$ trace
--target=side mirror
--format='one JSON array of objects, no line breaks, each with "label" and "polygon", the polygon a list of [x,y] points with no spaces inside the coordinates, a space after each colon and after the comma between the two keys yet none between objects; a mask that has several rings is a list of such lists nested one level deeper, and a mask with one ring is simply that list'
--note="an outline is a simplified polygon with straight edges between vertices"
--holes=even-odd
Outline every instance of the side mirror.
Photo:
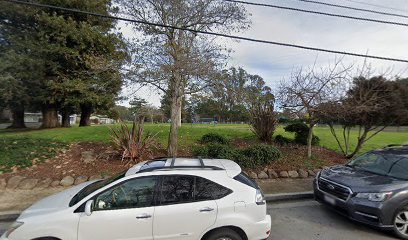
[{"label": "side mirror", "polygon": [[89,216],[92,214],[92,207],[94,200],[90,200],[86,202],[85,209],[85,213],[88,217]]}]

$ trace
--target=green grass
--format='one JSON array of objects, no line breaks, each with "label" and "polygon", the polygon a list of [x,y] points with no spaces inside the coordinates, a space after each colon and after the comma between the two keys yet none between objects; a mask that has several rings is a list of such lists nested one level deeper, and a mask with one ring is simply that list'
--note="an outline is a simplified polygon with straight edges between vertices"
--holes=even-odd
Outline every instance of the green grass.
[{"label": "green grass", "polygon": [[[99,142],[110,143],[109,128],[115,126],[99,125],[101,126],[62,128],[58,129],[36,130],[16,131],[0,130],[0,139],[5,139],[9,138],[22,137],[29,139],[37,139],[62,142],[66,143],[77,142]],[[244,124],[240,125],[236,125],[220,124],[215,127],[211,125],[198,125],[184,124],[179,131],[179,142],[181,147],[185,148],[189,147],[203,135],[210,132],[218,133],[232,139],[236,138],[247,139],[256,139],[249,126]],[[381,147],[390,144],[401,144],[408,143],[408,132],[403,132],[383,131],[365,144],[362,151],[366,151]],[[315,133],[320,139],[320,145],[329,149],[340,151],[334,138],[331,134],[328,127],[315,127]],[[167,143],[167,139],[169,132],[169,124],[145,124],[145,130],[154,133],[158,133],[157,138],[164,147]],[[287,137],[293,137],[293,134],[285,132],[281,126],[276,129],[275,135],[281,134]],[[356,141],[357,131],[351,131],[352,146],[354,146]]]},{"label": "green grass", "polygon": [[[116,126],[98,125],[100,126],[63,128],[55,129],[18,131],[0,130],[0,139],[12,137],[23,137],[35,139],[45,139],[55,141],[68,142],[66,143],[75,142],[99,142],[110,143],[110,127],[114,127]],[[181,127],[179,131],[179,141],[181,147],[189,147],[203,135],[210,132],[215,132],[223,135],[229,138],[240,138],[249,139],[254,138],[254,136],[248,125],[218,125],[215,128],[211,125],[196,125],[186,124]],[[169,124],[145,124],[145,132],[158,133],[157,137],[161,145],[166,145],[170,127]]]},{"label": "green grass", "polygon": [[8,137],[0,140],[0,172],[7,172],[11,171],[13,167],[23,168],[32,166],[33,163],[40,163],[44,161],[57,155],[57,153],[66,147],[66,144],[61,142],[44,139],[39,140],[34,138],[14,137]]},{"label": "green grass", "polygon": [[[32,159],[37,158],[41,161],[46,158],[54,156],[55,152],[49,149],[56,149],[72,142],[99,142],[110,143],[109,128],[115,126],[101,126],[63,128],[59,129],[14,131],[6,130],[0,130],[0,171],[5,168],[9,169],[11,166],[16,165],[24,167],[30,166]],[[188,150],[203,135],[210,132],[218,133],[225,136],[230,139],[240,138],[241,139],[255,139],[255,136],[248,125],[224,125],[220,124],[215,127],[211,125],[197,125],[185,124],[180,129],[179,136],[180,150]],[[408,143],[408,132],[385,131],[376,136],[364,145],[362,152],[381,147],[390,144],[401,144]],[[315,127],[315,133],[320,139],[320,145],[329,149],[340,152],[340,150],[335,140],[327,127]],[[166,147],[169,130],[169,124],[145,124],[145,131],[149,131],[153,133],[157,133],[158,140],[162,147]],[[292,134],[284,132],[283,127],[278,127],[275,134],[281,134],[287,137],[293,137]],[[352,144],[354,147],[357,131],[352,131]],[[17,140],[17,144],[13,143]]]}]

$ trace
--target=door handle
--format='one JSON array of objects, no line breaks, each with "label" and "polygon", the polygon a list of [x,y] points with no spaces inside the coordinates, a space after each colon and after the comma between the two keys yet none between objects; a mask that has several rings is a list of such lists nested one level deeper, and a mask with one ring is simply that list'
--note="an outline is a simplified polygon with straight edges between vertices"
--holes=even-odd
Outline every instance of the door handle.
[{"label": "door handle", "polygon": [[137,219],[145,219],[153,217],[152,216],[148,214],[144,214],[136,216]]},{"label": "door handle", "polygon": [[201,212],[210,212],[214,210],[214,209],[210,207],[206,207],[199,210]]}]

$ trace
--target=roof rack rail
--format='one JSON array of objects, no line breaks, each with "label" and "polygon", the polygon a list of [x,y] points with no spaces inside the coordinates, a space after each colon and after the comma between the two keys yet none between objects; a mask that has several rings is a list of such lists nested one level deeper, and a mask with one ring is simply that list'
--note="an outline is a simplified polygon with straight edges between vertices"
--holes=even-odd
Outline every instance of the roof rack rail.
[{"label": "roof rack rail", "polygon": [[213,166],[206,166],[202,167],[198,166],[172,166],[174,167],[168,166],[162,166],[164,167],[159,167],[147,168],[139,171],[136,173],[150,172],[158,170],[163,170],[180,169],[201,169],[218,170],[226,170],[224,169],[219,167]]},{"label": "roof rack rail", "polygon": [[[164,166],[148,168],[143,169],[138,171],[138,173],[145,172],[149,172],[157,170],[161,170],[178,169],[195,169],[199,168],[204,169],[221,170],[225,170],[226,169],[215,166],[207,166],[205,165],[203,160],[202,157],[197,157],[196,161],[197,160],[198,160],[200,165],[198,166],[189,166],[191,165],[183,166],[176,166],[175,163],[177,159],[176,157],[172,157],[171,159],[170,166]],[[169,159],[166,157],[161,158],[153,159],[154,162],[154,160],[165,159]],[[196,159],[194,158],[188,157],[191,159]]]},{"label": "roof rack rail", "polygon": [[406,146],[408,145],[396,144],[389,144],[387,145],[382,147],[384,150],[384,148],[397,147]]}]

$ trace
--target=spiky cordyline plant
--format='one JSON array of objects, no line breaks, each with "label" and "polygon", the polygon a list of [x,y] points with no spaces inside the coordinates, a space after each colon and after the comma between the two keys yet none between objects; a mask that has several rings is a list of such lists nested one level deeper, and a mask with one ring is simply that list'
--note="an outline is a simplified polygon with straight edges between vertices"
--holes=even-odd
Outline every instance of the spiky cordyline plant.
[{"label": "spiky cordyline plant", "polygon": [[152,154],[152,150],[156,147],[156,135],[158,134],[146,133],[143,137],[144,127],[143,121],[136,123],[134,120],[131,129],[125,122],[121,121],[119,128],[110,128],[110,132],[111,138],[113,142],[122,152],[122,157],[121,161],[126,165],[133,163],[136,163],[142,160],[142,157],[147,156],[148,158]]}]

